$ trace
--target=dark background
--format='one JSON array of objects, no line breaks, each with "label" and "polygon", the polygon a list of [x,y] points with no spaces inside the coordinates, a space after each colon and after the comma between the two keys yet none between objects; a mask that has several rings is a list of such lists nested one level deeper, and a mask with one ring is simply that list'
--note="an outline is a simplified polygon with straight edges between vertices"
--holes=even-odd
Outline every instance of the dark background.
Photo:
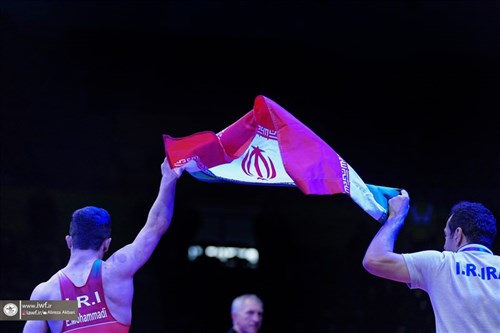
[{"label": "dark background", "polygon": [[[443,248],[443,229],[451,205],[459,200],[482,201],[499,217],[500,164],[498,122],[500,81],[500,2],[489,1],[194,1],[1,1],[1,104],[0,299],[28,299],[33,288],[65,265],[69,254],[64,241],[72,211],[87,204],[105,207],[114,218],[112,251],[132,241],[144,222],[157,192],[164,152],[162,134],[181,137],[205,130],[218,132],[250,111],[255,97],[262,94],[280,104],[335,149],[367,183],[408,189],[413,207],[396,247],[399,252]],[[360,264],[365,250],[380,225],[344,196],[305,196],[298,189],[202,183],[185,173],[178,184],[173,224],[149,262],[136,275],[132,332],[200,333],[225,332],[230,326],[229,306],[233,297],[243,292],[256,292],[264,299],[266,312],[262,332],[363,332],[371,329],[394,333],[433,332],[434,320],[427,294],[369,275]],[[202,242],[223,246],[257,247],[261,258],[257,268],[248,268],[243,262],[224,263],[208,260],[188,261],[187,247]],[[1,322],[1,331],[20,331],[24,322]]]}]

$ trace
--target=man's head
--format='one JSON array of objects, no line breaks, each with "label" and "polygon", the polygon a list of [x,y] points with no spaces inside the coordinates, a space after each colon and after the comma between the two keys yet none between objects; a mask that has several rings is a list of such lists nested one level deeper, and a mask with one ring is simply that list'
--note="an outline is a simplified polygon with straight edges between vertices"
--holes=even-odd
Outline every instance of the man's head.
[{"label": "man's head", "polygon": [[231,308],[231,315],[233,323],[233,328],[239,333],[256,333],[260,330],[262,323],[264,310],[262,301],[256,294],[244,294],[234,299]]},{"label": "man's head", "polygon": [[490,248],[492,247],[497,233],[496,219],[490,210],[480,203],[463,201],[454,205],[451,209],[450,216],[444,229],[445,237],[445,242],[444,249],[450,251],[456,251],[464,245],[471,243],[480,244]]},{"label": "man's head", "polygon": [[104,241],[109,239],[111,234],[111,218],[108,212],[104,209],[92,206],[87,206],[77,210],[72,214],[72,218],[70,224],[69,236],[71,237],[72,248],[84,250],[99,250]]}]

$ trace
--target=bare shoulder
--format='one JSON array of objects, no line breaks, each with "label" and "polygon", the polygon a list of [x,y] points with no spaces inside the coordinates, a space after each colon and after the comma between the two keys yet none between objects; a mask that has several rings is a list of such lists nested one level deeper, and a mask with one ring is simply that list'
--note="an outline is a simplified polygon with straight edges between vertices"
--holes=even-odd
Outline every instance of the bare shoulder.
[{"label": "bare shoulder", "polygon": [[129,244],[112,254],[107,260],[103,261],[103,276],[106,277],[127,278],[132,277],[136,270],[136,261],[134,255],[133,247]]},{"label": "bare shoulder", "polygon": [[58,277],[56,273],[48,280],[39,284],[34,288],[32,293],[30,299],[35,300],[56,300],[61,299],[61,297]]}]

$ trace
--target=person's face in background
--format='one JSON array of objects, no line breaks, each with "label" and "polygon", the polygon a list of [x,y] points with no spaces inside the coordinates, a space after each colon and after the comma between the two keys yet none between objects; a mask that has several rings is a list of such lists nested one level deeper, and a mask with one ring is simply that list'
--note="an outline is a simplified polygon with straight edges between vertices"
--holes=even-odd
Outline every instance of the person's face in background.
[{"label": "person's face in background", "polygon": [[257,301],[253,299],[246,299],[242,305],[241,311],[233,314],[234,325],[239,333],[257,333],[260,329],[262,323],[263,317],[263,306]]}]

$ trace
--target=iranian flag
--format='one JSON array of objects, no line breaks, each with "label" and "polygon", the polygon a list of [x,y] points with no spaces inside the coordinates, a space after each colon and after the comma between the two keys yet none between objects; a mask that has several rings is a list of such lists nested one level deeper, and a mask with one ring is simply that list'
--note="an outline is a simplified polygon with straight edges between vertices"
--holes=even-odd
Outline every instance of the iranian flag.
[{"label": "iranian flag", "polygon": [[350,196],[364,211],[380,223],[384,223],[388,214],[387,200],[399,194],[400,189],[396,188],[365,184],[351,166],[326,143],[311,130],[278,104],[265,96],[257,96],[252,110],[220,132],[203,131],[184,137],[174,137],[163,135],[166,156],[171,167],[178,173],[186,171],[197,179],[207,182],[231,182],[237,184],[298,187],[305,195],[327,195],[342,194]]}]

